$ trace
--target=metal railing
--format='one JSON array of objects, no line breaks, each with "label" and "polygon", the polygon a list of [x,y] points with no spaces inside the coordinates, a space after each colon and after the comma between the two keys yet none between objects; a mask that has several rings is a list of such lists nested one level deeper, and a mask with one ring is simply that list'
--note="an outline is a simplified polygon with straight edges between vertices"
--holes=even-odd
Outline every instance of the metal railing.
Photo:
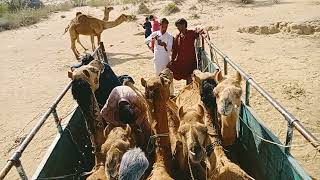
[{"label": "metal railing", "polygon": [[245,91],[245,104],[249,106],[249,104],[250,86],[254,87],[277,111],[279,111],[288,123],[288,127],[287,132],[285,145],[289,147],[285,147],[286,154],[290,152],[290,145],[292,141],[293,133],[293,128],[294,128],[308,141],[316,148],[316,150],[320,152],[320,141],[307,130],[306,130],[297,118],[295,117],[282,106],[266,91],[254,80],[247,74],[234,62],[225,54],[220,50],[219,50],[215,44],[210,41],[207,37],[202,37],[202,41],[204,41],[209,45],[210,49],[210,51],[215,51],[223,60],[223,68],[225,76],[228,72],[228,64],[234,69],[239,72],[246,82]]},{"label": "metal railing", "polygon": [[[63,131],[58,114],[56,108],[59,103],[71,87],[72,81],[70,81],[60,94],[48,109],[31,131],[27,136],[8,161],[4,168],[1,170],[0,175],[0,180],[3,180],[5,177],[10,171],[13,166],[15,166],[21,179],[25,180],[29,179],[28,178],[25,172],[20,159],[24,151],[46,121],[50,115],[51,113],[53,116],[59,133],[61,134]],[[103,43],[101,41],[99,45],[91,55],[92,56],[97,56],[97,58],[105,62],[108,62]]]}]

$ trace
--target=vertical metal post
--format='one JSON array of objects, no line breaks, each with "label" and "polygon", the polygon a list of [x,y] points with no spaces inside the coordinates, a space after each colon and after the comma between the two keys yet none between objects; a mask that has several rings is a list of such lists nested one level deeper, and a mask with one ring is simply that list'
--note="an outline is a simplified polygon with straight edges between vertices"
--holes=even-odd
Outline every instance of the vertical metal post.
[{"label": "vertical metal post", "polygon": [[[292,142],[293,134],[293,127],[292,123],[288,123],[288,127],[287,132],[285,145],[288,146],[290,146]],[[290,153],[290,151],[291,147],[285,147],[285,153],[288,153],[286,154]]]},{"label": "vertical metal post", "polygon": [[15,166],[21,179],[24,180],[28,180],[28,178],[26,174],[26,173],[23,168],[20,160],[18,160],[15,162]]},{"label": "vertical metal post", "polygon": [[245,92],[246,90],[245,95],[245,103],[247,106],[251,106],[249,105],[250,91],[250,83],[248,81],[249,79],[246,80],[246,83]]},{"label": "vertical metal post", "polygon": [[228,74],[227,70],[227,66],[228,64],[226,60],[226,57],[223,58],[224,64],[224,75],[227,75]]},{"label": "vertical metal post", "polygon": [[60,120],[57,113],[56,108],[53,108],[52,113],[53,116],[57,127],[59,133],[62,134],[63,132],[62,126],[61,125]]},{"label": "vertical metal post", "polygon": [[100,42],[100,46],[102,55],[105,63],[109,64],[108,61],[107,56],[105,50],[105,48],[103,42]]}]

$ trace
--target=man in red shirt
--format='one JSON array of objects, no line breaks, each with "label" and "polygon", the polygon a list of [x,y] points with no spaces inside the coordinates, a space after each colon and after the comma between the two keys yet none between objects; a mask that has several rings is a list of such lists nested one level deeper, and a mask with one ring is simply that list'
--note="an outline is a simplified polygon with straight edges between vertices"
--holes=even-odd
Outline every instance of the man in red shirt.
[{"label": "man in red shirt", "polygon": [[193,72],[193,70],[197,69],[197,62],[195,48],[195,40],[200,36],[198,35],[203,33],[203,30],[195,29],[197,30],[188,30],[187,27],[187,22],[185,19],[181,18],[182,19],[177,20],[175,24],[178,30],[179,30],[179,34],[175,37],[173,44],[171,61],[168,66],[173,73],[174,77],[174,79],[179,80],[183,79],[187,81],[187,84],[191,83],[192,79],[191,76]]}]

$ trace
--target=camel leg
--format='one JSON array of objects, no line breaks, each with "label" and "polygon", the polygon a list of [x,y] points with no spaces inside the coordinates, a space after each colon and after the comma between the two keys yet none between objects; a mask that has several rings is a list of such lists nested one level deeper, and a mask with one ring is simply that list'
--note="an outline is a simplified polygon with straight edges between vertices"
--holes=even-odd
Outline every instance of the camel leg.
[{"label": "camel leg", "polygon": [[79,35],[78,33],[77,38],[77,42],[82,46],[85,51],[89,50],[88,49],[84,47],[84,45],[80,42]]},{"label": "camel leg", "polygon": [[95,50],[94,37],[92,34],[90,37],[91,38],[92,50],[93,52]]},{"label": "camel leg", "polygon": [[76,38],[72,38],[71,36],[71,48],[74,54],[75,55],[77,60],[79,60],[79,57],[80,55],[76,48],[75,42],[76,40]]},{"label": "camel leg", "polygon": [[98,34],[97,36],[98,42],[98,47],[101,41],[101,34]]}]

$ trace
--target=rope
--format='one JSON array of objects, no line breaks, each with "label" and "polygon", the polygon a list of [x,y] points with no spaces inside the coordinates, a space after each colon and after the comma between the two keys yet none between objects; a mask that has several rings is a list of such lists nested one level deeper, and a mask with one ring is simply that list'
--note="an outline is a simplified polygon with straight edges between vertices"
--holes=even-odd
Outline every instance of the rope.
[{"label": "rope", "polygon": [[188,158],[187,156],[188,160],[188,164],[191,177],[192,180],[195,180],[192,170],[190,162],[189,153],[188,151]]},{"label": "rope", "polygon": [[169,135],[169,133],[164,133],[160,134],[155,134],[149,137],[152,138],[164,137],[168,137]]},{"label": "rope", "polygon": [[43,178],[38,178],[35,180],[48,180],[63,179],[73,177],[77,177],[75,176],[81,177],[89,175],[93,173],[93,171],[88,172],[76,173],[75,173],[58,176],[55,176]]},{"label": "rope", "polygon": [[265,142],[279,146],[284,148],[293,147],[301,147],[312,144],[310,142],[299,145],[285,145],[274,142],[266,139],[262,137],[254,130],[247,124],[246,123],[239,115],[239,118],[248,128],[254,135],[260,139]]}]

